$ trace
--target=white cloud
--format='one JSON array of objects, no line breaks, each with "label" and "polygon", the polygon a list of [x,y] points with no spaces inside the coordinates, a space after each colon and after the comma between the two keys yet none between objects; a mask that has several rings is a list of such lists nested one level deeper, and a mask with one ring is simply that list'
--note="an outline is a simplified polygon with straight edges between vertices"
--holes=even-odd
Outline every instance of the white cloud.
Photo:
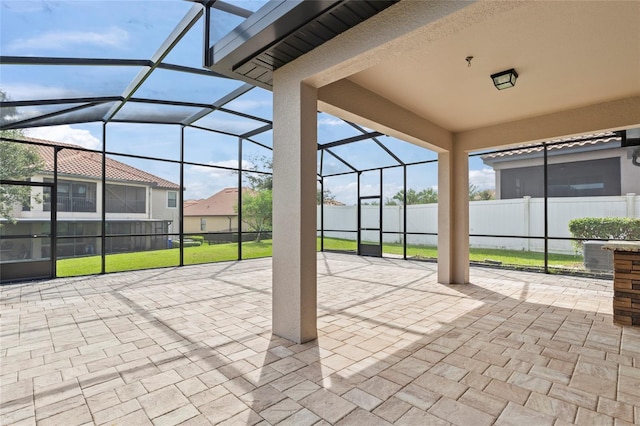
[{"label": "white cloud", "polygon": [[18,100],[51,99],[63,99],[81,96],[81,93],[60,87],[39,85],[37,84],[10,84],[3,87],[3,91],[5,91],[9,100]]},{"label": "white cloud", "polygon": [[345,125],[348,123],[346,123],[342,120],[335,118],[322,118],[317,121],[318,126],[338,126]]},{"label": "white cloud", "polygon": [[258,123],[255,121],[248,119],[244,121],[240,119],[222,118],[209,115],[196,122],[195,124],[203,127],[238,135],[246,133],[264,125],[266,123]]},{"label": "white cloud", "polygon": [[246,112],[255,110],[260,108],[267,107],[271,108],[272,102],[268,100],[261,100],[237,99],[225,105],[226,108],[236,111]]},{"label": "white cloud", "polygon": [[30,50],[65,50],[76,46],[87,45],[97,47],[125,47],[129,39],[129,35],[127,31],[117,27],[113,27],[108,30],[103,32],[83,31],[53,31],[29,38],[20,38],[15,40],[9,44],[9,49],[13,51]]},{"label": "white cloud", "polygon": [[[185,169],[185,184],[186,188],[185,199],[200,199],[207,198],[223,189],[227,187],[237,187],[237,174],[232,170],[222,169],[204,166],[192,165]],[[237,168],[238,164],[238,160],[225,160],[221,161],[206,163],[213,166],[232,168]],[[242,165],[244,169],[250,168],[254,165],[251,162],[243,160]]]},{"label": "white cloud", "polygon": [[101,141],[90,133],[88,130],[72,128],[70,125],[60,125],[56,126],[26,129],[25,131],[25,135],[30,137],[42,139],[59,142],[68,143],[81,146],[90,149],[97,149],[101,147]]},{"label": "white cloud", "polygon": [[495,173],[493,169],[489,168],[484,168],[480,170],[469,170],[469,183],[476,185],[480,189],[495,189]]},{"label": "white cloud", "polygon": [[332,195],[335,196],[335,200],[339,201],[348,205],[355,205],[357,201],[357,182],[352,182],[345,185],[338,185],[324,188],[330,190]]},{"label": "white cloud", "polygon": [[23,1],[11,1],[2,3],[2,7],[7,9],[15,13],[22,13],[20,14],[40,12],[48,9],[48,6],[42,2],[22,0]]}]

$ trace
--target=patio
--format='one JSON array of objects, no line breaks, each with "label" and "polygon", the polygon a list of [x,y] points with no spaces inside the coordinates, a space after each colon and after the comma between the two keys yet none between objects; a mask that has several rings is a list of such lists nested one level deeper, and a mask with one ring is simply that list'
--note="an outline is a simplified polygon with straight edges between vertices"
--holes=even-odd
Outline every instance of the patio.
[{"label": "patio", "polygon": [[318,253],[319,340],[301,345],[271,335],[271,258],[1,286],[1,424],[75,425],[88,424],[130,425],[287,424],[517,424],[631,424],[640,422],[640,329],[614,326],[611,320],[611,282],[490,269],[471,268],[472,284],[447,286],[436,283],[436,264],[429,263]]}]

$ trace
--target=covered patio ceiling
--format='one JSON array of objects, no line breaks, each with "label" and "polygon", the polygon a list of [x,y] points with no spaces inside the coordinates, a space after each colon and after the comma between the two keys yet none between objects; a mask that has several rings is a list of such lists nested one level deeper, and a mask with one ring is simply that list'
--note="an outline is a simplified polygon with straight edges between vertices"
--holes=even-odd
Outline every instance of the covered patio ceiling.
[{"label": "covered patio ceiling", "polygon": [[[448,149],[452,142],[468,151],[603,131],[630,128],[640,124],[640,3],[619,1],[583,2],[451,2],[404,2],[400,1],[351,31],[335,38],[306,56],[306,62],[295,65],[304,81],[317,88],[320,109],[345,119],[357,122],[379,131],[437,149]],[[514,68],[519,75],[515,87],[499,91],[492,85],[491,74]],[[313,63],[325,64],[322,70]]]},{"label": "covered patio ceiling", "polygon": [[[284,33],[280,22],[298,9],[299,15],[311,8],[303,2],[278,14],[277,1],[271,2],[272,8],[259,19],[249,20],[211,49],[211,69],[266,87],[272,86],[271,73],[293,62],[302,70],[301,79],[319,90],[320,109],[348,120],[359,122],[387,134],[415,137],[412,142],[431,144],[444,148],[449,137],[473,146],[523,142],[631,127],[640,124],[640,30],[636,23],[640,20],[640,3],[620,1],[570,2],[385,2],[384,7],[361,24],[333,38],[327,36],[324,44],[306,55],[301,63],[283,53],[296,48],[299,33],[315,35],[319,24],[329,22],[345,10],[351,11],[354,2],[324,1],[326,9],[302,23],[297,32]],[[515,88],[501,92],[494,88],[490,75],[515,67],[519,76]],[[559,121],[570,121],[582,113],[601,118],[587,128],[578,130],[548,119],[556,114]],[[397,117],[403,117],[405,122],[419,121],[430,130],[419,135],[399,129]],[[513,132],[506,123],[513,123],[527,131]],[[500,129],[513,134],[496,137]],[[531,131],[530,127],[547,127],[544,131]],[[320,73],[317,63],[328,65]],[[248,73],[248,63],[257,68]]]}]

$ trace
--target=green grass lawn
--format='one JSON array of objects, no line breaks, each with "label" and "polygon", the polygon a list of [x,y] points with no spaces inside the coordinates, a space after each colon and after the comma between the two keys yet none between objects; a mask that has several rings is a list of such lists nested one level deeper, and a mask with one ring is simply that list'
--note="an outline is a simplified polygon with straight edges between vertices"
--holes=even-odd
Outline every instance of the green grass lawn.
[{"label": "green grass lawn", "polygon": [[[179,266],[179,248],[150,251],[110,254],[105,257],[105,266],[106,272],[113,272],[174,266]],[[238,243],[227,243],[184,248],[184,265],[234,260],[238,259]],[[57,260],[57,277],[62,277],[95,274],[100,273],[101,265],[101,256],[92,256]],[[254,242],[246,242],[242,244],[242,255],[244,259],[271,256],[271,240],[265,240],[258,243]]]},{"label": "green grass lawn", "polygon": [[[470,260],[474,262],[500,263],[505,265],[528,266],[544,266],[544,254],[539,252],[532,252],[512,250],[491,249],[479,248],[470,248]],[[583,257],[578,255],[550,254],[548,260],[550,266],[583,269]],[[423,246],[407,245],[407,258],[430,259],[437,259],[437,247],[433,246]],[[357,246],[355,241],[325,238],[325,249],[345,251],[355,251]],[[403,248],[402,244],[384,243],[382,253],[403,256]]]},{"label": "green grass lawn", "polygon": [[[107,255],[105,259],[105,272],[112,272],[175,266],[179,265],[179,249],[172,249],[114,254]],[[471,248],[470,253],[470,260],[476,262],[487,262],[512,266],[539,267],[544,265],[544,253],[508,250]],[[238,256],[238,243],[227,243],[184,248],[184,265],[236,260]],[[100,255],[57,260],[57,277],[63,277],[96,274],[100,273],[101,265]],[[264,240],[260,242],[242,242],[242,255],[243,259],[272,256],[272,240]],[[573,269],[583,269],[582,256],[549,254],[549,266]],[[437,248],[433,246],[407,246],[407,256],[411,258],[424,259],[437,259]],[[356,251],[356,241],[329,238],[325,238],[324,246],[326,250]],[[384,243],[383,248],[384,254],[403,255],[403,245]],[[320,251],[320,239],[316,246]]]}]

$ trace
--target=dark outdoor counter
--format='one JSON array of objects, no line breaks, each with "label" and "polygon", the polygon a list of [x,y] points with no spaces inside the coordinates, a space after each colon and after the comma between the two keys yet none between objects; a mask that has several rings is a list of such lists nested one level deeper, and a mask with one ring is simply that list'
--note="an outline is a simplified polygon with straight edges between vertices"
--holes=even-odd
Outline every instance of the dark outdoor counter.
[{"label": "dark outdoor counter", "polygon": [[628,242],[621,241],[617,242],[610,242],[604,245],[603,249],[613,251],[614,275],[613,322],[620,325],[633,325],[640,326],[640,242]]}]

